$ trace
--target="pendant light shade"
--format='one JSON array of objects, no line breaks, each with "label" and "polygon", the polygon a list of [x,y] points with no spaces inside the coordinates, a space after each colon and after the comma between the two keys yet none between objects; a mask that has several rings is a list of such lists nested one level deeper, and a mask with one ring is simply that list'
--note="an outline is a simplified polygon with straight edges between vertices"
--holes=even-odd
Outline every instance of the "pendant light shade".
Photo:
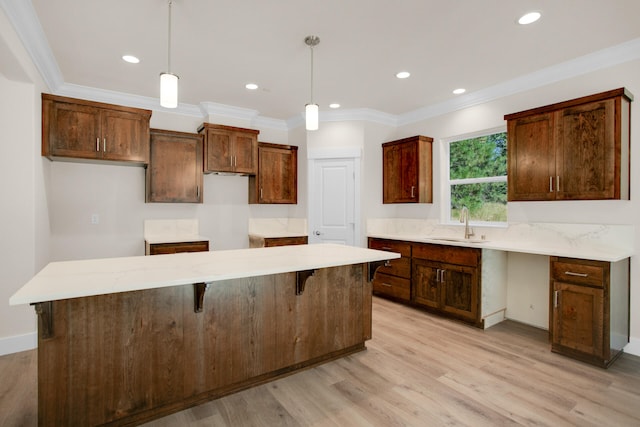
[{"label": "pendant light shade", "polygon": [[306,130],[317,130],[319,126],[319,108],[317,104],[306,104],[305,109]]},{"label": "pendant light shade", "polygon": [[306,104],[305,111],[306,130],[317,130],[319,125],[319,109],[318,105],[313,102],[313,49],[320,41],[319,37],[311,35],[305,38],[305,43],[310,47],[311,53],[311,67],[310,90],[310,103]]},{"label": "pendant light shade", "polygon": [[171,72],[171,28],[172,6],[172,1],[169,0],[168,5],[168,63],[167,72],[160,73],[160,103],[162,107],[169,108],[177,108],[178,104],[178,83],[179,77]]},{"label": "pendant light shade", "polygon": [[162,107],[169,108],[177,108],[178,102],[178,81],[179,79],[177,75],[169,73],[160,73],[160,103]]}]

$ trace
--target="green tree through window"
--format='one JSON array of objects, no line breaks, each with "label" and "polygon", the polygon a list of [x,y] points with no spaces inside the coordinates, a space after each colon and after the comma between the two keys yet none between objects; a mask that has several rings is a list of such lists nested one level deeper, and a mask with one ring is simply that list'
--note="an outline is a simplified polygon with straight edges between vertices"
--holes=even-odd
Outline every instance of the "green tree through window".
[{"label": "green tree through window", "polygon": [[507,140],[506,131],[482,136],[449,142],[449,155],[450,211],[450,218],[454,220],[458,219],[460,210],[464,205],[470,209],[470,220],[488,222],[506,222],[506,208]]}]

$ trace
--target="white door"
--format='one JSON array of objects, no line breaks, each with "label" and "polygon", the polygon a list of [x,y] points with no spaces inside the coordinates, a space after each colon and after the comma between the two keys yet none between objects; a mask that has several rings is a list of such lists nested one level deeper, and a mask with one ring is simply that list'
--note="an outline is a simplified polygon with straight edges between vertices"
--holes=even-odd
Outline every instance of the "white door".
[{"label": "white door", "polygon": [[355,159],[316,159],[312,161],[313,165],[311,169],[309,194],[310,212],[310,243],[337,243],[355,246],[356,236],[356,182]]}]

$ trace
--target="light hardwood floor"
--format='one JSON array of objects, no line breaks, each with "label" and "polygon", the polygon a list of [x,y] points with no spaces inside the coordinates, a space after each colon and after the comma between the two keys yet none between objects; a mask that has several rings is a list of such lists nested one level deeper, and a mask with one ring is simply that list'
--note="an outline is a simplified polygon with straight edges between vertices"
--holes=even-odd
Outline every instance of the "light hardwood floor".
[{"label": "light hardwood floor", "polygon": [[[546,331],[507,321],[484,331],[374,297],[373,339],[367,343],[367,350],[279,380],[241,392],[147,423],[146,427],[169,426],[506,426],[516,425],[579,426],[640,426],[640,358],[625,354],[606,371],[550,352]],[[33,426],[37,425],[36,382],[36,352],[30,351],[0,357],[0,426]]]}]

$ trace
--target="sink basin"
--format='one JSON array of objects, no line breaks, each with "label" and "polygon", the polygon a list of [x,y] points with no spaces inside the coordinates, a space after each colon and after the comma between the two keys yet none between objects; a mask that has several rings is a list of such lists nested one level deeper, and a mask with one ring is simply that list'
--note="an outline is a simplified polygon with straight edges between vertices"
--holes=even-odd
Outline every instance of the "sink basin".
[{"label": "sink basin", "polygon": [[425,238],[429,240],[446,241],[453,242],[474,243],[474,244],[481,243],[485,243],[488,241],[487,240],[479,238],[472,238],[466,239],[463,237],[436,236],[426,236]]}]

